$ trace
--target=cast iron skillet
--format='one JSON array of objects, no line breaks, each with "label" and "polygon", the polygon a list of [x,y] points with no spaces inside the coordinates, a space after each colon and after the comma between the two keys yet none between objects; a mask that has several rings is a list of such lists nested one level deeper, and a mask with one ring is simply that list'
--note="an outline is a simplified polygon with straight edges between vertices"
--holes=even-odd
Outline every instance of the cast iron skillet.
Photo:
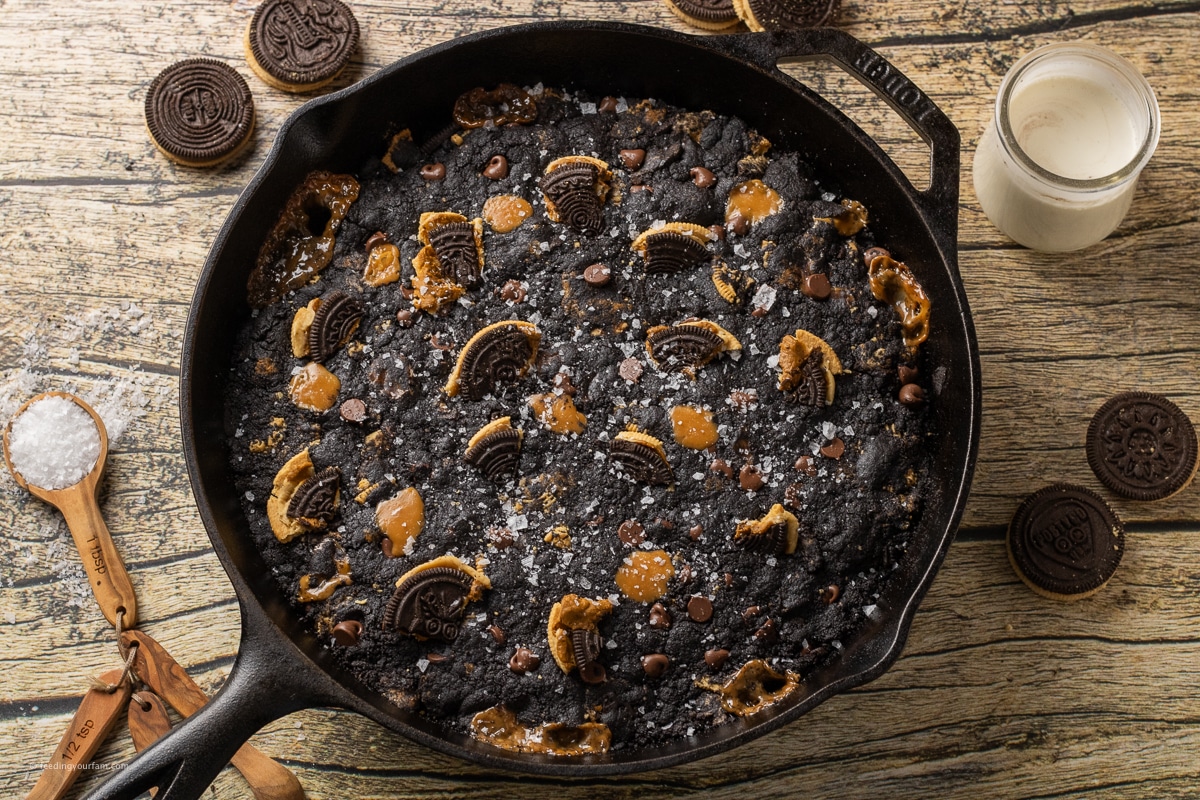
[{"label": "cast iron skillet", "polygon": [[[832,695],[876,678],[898,657],[914,613],[952,541],[966,499],[977,451],[981,396],[977,345],[956,259],[959,134],[944,114],[893,66],[857,40],[836,30],[696,37],[639,26],[590,22],[533,23],[486,32],[444,43],[386,67],[356,85],[305,104],[285,122],[263,166],[240,197],[219,234],[199,279],[186,332],[181,373],[181,420],[186,460],[200,515],[240,601],[243,637],[230,677],[212,702],[91,795],[94,800],[129,797],[158,784],[160,800],[197,798],[238,747],[265,724],[294,710],[321,705],[352,709],[431,748],[484,765],[556,776],[599,776],[661,768],[726,751],[794,720]],[[929,503],[872,622],[832,663],[809,676],[801,693],[751,719],[737,720],[668,746],[571,759],[511,753],[445,731],[390,703],[337,666],[319,641],[302,629],[254,546],[227,465],[223,396],[236,332],[247,318],[246,279],[262,240],[294,187],[314,168],[353,172],[383,149],[386,134],[398,124],[411,127],[418,142],[445,126],[454,99],[469,88],[505,81],[586,89],[593,93],[659,98],[682,107],[738,115],[780,147],[800,149],[826,183],[867,205],[878,239],[912,267],[933,302],[933,325],[923,353],[933,382],[935,500]],[[932,147],[932,186],[919,193],[870,138],[822,98],[777,70],[777,62],[828,56],[886,100]]]}]

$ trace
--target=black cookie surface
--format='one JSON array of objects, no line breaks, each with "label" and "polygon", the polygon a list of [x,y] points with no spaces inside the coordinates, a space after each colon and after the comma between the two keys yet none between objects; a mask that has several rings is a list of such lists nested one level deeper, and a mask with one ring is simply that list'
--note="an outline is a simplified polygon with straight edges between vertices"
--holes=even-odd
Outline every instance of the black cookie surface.
[{"label": "black cookie surface", "polygon": [[1124,547],[1124,532],[1122,523],[1098,495],[1084,488],[1068,484],[1055,484],[1032,494],[1019,507],[1008,529],[1008,551],[1015,570],[1030,587],[1042,594],[1068,599],[1086,596],[1104,585],[1113,575],[1121,560]]},{"label": "black cookie surface", "polygon": [[[935,384],[904,343],[894,310],[872,296],[860,252],[872,244],[870,231],[843,238],[827,220],[843,209],[794,152],[751,155],[764,144],[741,120],[646,102],[599,114],[593,98],[538,89],[535,123],[473,128],[428,156],[446,167],[442,180],[425,181],[418,161],[394,174],[377,163],[360,173],[361,191],[338,233],[332,263],[317,280],[259,311],[242,333],[226,403],[232,465],[255,540],[283,593],[295,599],[301,575],[333,573],[327,542],[345,551],[353,581],[324,601],[293,606],[343,665],[390,700],[464,733],[473,714],[503,703],[529,723],[601,721],[612,730],[614,749],[660,744],[733,719],[697,679],[727,680],[752,658],[800,675],[836,656],[871,614],[928,502],[927,412],[898,403],[898,366],[920,367],[919,383]],[[518,195],[534,207],[529,219],[508,234],[486,230],[480,284],[439,315],[411,314],[409,265],[421,247],[415,236],[422,212],[452,211],[476,218],[490,196]],[[630,245],[641,232],[670,221],[721,226],[731,189],[758,177],[783,199],[779,213],[709,244],[709,256],[755,281],[744,302],[731,303],[717,291],[708,262],[674,273],[650,274]],[[447,553],[481,566],[492,587],[469,606],[453,643],[404,635],[382,624],[397,579],[413,567]],[[287,401],[289,379],[305,360],[293,358],[288,336],[295,311],[336,290],[361,301],[365,313],[353,340],[323,362],[342,382],[336,404],[326,413],[303,412]],[[340,516],[330,528],[280,544],[263,513],[276,471],[307,446],[317,471],[336,466],[343,476]],[[533,323],[541,334],[538,356],[527,373],[476,398],[443,393],[461,348],[483,327],[506,319]],[[613,167],[599,235],[586,234],[547,219],[539,181],[550,161],[571,153],[593,156]],[[551,606],[569,592],[616,603],[600,626],[607,682],[590,685],[560,670],[549,654],[546,625]],[[832,405],[805,406],[778,391],[780,340],[801,328],[828,341],[844,366]],[[646,330],[690,318],[713,321],[737,337],[742,350],[722,353],[689,375],[655,365],[646,354]],[[631,425],[662,441],[675,481],[667,485],[638,484],[613,466],[609,444]],[[491,478],[463,458],[469,440],[483,425],[506,415],[523,434],[517,475]],[[634,550],[667,552],[675,569],[653,626],[650,605],[621,595],[613,577]],[[385,557],[374,507],[409,486],[424,499],[425,526],[408,553]],[[738,521],[761,518],[778,502],[799,519],[798,546],[790,556],[753,552],[732,541]],[[374,288],[363,283],[364,243],[379,230],[400,247],[402,280]],[[718,424],[718,442],[705,452],[676,443],[670,411],[676,404],[704,407]],[[587,424],[580,435],[553,434],[531,411],[531,395],[568,393]],[[827,300],[812,299],[800,291],[804,271],[825,273],[835,289]],[[330,631],[346,619],[364,624],[355,647],[334,646]],[[539,669],[514,673],[508,662],[519,647],[541,658]],[[636,173],[620,168],[619,151],[636,147],[648,153]],[[365,403],[366,418],[348,423],[337,410],[349,398]],[[610,281],[589,285],[583,271],[599,262],[611,267]],[[711,617],[698,622],[687,610],[694,595],[711,601]],[[506,156],[509,172],[496,180],[481,173],[497,154]],[[665,656],[669,667],[652,678],[642,664],[646,655]],[[689,171],[699,165],[715,173],[715,185],[698,187]],[[639,522],[639,538],[617,535],[626,519]],[[704,654],[721,649],[731,654],[710,667]],[[842,443],[837,459],[820,454],[835,438]]]},{"label": "black cookie surface", "polygon": [[1102,405],[1089,424],[1086,443],[1089,464],[1099,480],[1107,487],[1121,496],[1144,501],[1164,499],[1178,492],[1190,482],[1200,461],[1195,429],[1187,415],[1175,404],[1163,396],[1146,392],[1126,392],[1113,397]]},{"label": "black cookie surface", "polygon": [[189,165],[206,165],[230,156],[244,144],[252,133],[255,117],[253,100],[247,83],[234,69],[221,62],[210,59],[196,58],[178,62],[161,71],[149,87],[144,106],[147,127],[155,144],[173,159]]},{"label": "black cookie surface", "polygon": [[358,44],[359,26],[350,8],[338,0],[265,0],[257,8],[249,24],[247,35],[248,46],[258,67],[282,84],[298,86],[320,83],[332,79],[345,67]]}]

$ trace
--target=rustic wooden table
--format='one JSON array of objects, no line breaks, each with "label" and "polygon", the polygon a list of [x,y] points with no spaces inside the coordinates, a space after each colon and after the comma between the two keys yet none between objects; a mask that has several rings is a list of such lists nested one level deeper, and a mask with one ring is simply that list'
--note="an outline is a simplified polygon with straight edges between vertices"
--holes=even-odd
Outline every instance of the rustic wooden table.
[{"label": "rustic wooden table", "polygon": [[[1200,421],[1200,233],[1197,148],[1200,4],[1192,0],[1093,0],[990,3],[980,0],[846,0],[841,26],[881,50],[944,107],[964,136],[960,258],[983,353],[985,404],[981,458],[962,529],[916,621],[902,659],[880,680],[828,702],[795,724],[726,755],[662,772],[584,783],[525,778],[478,768],[431,752],[352,714],[321,709],[290,715],[254,737],[257,745],[295,770],[311,797],[665,797],[698,793],[713,797],[1192,797],[1200,788],[1200,485],[1162,504],[1113,503],[1129,524],[1126,559],[1109,587],[1091,600],[1069,605],[1042,600],[1017,581],[1004,556],[1004,526],[1020,498],[1037,485],[1062,478],[1097,488],[1081,449],[1088,418],[1104,399],[1120,389],[1148,389],[1168,394]],[[221,221],[299,99],[270,89],[252,75],[243,58],[242,34],[253,2],[0,0],[0,419],[36,390],[69,387],[99,402],[117,429],[101,504],[141,597],[143,628],[165,644],[209,691],[219,687],[234,657],[239,631],[238,606],[194,510],[180,450],[177,410],[180,342],[195,277]],[[1070,256],[1042,256],[1017,248],[986,222],[972,191],[969,163],[1003,75],[1014,60],[1039,44],[1083,38],[1109,47],[1131,59],[1156,89],[1162,109],[1162,139],[1124,225],[1104,243]],[[92,675],[116,666],[111,633],[93,604],[57,514],[5,481],[0,487],[0,630],[8,643],[0,659],[0,795],[17,798],[29,791]],[[143,94],[156,72],[177,59],[200,55],[222,59],[248,77],[260,120],[249,154],[220,169],[200,171],[173,166],[152,148],[143,128]],[[337,85],[346,85],[396,58],[461,34],[523,21],[599,17],[684,29],[660,1],[510,0],[351,0],[364,34],[359,54]],[[881,104],[835,70],[807,69],[794,73],[837,100],[917,176],[927,164],[927,152]],[[126,733],[100,751],[101,765],[121,763],[134,752]],[[229,769],[212,790],[221,799],[251,796]],[[82,778],[75,793],[99,784],[98,771]]]}]

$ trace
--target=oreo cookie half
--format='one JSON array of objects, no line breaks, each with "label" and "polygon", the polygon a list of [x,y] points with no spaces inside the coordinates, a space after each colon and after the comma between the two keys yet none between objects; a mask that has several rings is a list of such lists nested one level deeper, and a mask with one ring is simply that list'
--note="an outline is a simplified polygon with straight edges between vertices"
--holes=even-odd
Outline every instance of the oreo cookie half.
[{"label": "oreo cookie half", "polygon": [[259,77],[274,88],[291,92],[304,92],[314,90],[328,84],[344,69],[358,44],[359,26],[350,8],[338,0],[265,0],[257,8],[247,27],[244,42],[248,63]]},{"label": "oreo cookie half", "polygon": [[1007,548],[1010,561],[1018,576],[1037,594],[1056,600],[1078,600],[1092,595],[1106,584],[1120,563],[1124,548],[1124,531],[1122,522],[1099,496],[1084,488],[1068,484],[1054,484],[1032,494],[1020,505],[1009,526],[1007,534]]},{"label": "oreo cookie half", "polygon": [[1086,446],[1089,465],[1102,484],[1121,496],[1140,501],[1160,500],[1176,494],[1189,484],[1196,472],[1200,459],[1195,428],[1186,414],[1166,397],[1146,392],[1126,392],[1113,397],[1101,406],[1089,424]]},{"label": "oreo cookie half", "polygon": [[735,26],[740,20],[734,8],[734,0],[665,0],[669,9],[684,21],[694,26],[709,30],[721,30]]},{"label": "oreo cookie half", "polygon": [[255,120],[253,100],[247,82],[231,67],[213,59],[195,58],[178,62],[164,69],[151,83],[145,101],[145,118],[148,131],[156,147],[174,161],[189,166],[210,166],[227,159],[238,151],[250,140]]}]

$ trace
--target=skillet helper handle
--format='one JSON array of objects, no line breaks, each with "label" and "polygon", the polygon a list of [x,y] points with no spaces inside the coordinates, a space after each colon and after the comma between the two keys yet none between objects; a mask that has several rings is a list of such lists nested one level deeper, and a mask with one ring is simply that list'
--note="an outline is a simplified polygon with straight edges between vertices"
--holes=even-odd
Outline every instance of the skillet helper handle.
[{"label": "skillet helper handle", "polygon": [[137,601],[131,581],[100,511],[95,495],[97,481],[86,479],[73,487],[56,493],[55,503],[63,514],[77,548],[95,597],[106,620],[115,627],[119,613],[123,611],[122,628],[131,628],[137,624]]},{"label": "skillet helper handle", "polygon": [[99,687],[93,687],[86,694],[57,746],[53,756],[47,759],[47,766],[26,800],[58,800],[66,795],[81,772],[79,768],[89,763],[118,722],[131,692],[131,687],[122,670],[113,670],[101,676],[101,681],[118,687],[110,693]]},{"label": "skillet helper handle", "polygon": [[814,60],[826,56],[874,92],[908,123],[931,149],[931,174],[929,187],[923,191],[913,190],[917,200],[925,212],[936,220],[943,243],[952,253],[957,247],[957,234],[960,158],[960,133],[944,112],[919,88],[884,57],[859,40],[840,30],[831,27],[794,31],[728,35],[708,38],[719,47],[768,70],[783,74],[777,65],[781,62]]},{"label": "skillet helper handle", "polygon": [[[209,704],[209,698],[184,670],[156,640],[141,631],[128,631],[122,635],[122,644],[128,647],[137,644],[138,650],[135,659],[135,668],[139,677],[183,716],[190,717]],[[249,744],[242,744],[228,760],[246,779],[257,800],[303,800],[304,794],[297,778],[287,769]]]}]

